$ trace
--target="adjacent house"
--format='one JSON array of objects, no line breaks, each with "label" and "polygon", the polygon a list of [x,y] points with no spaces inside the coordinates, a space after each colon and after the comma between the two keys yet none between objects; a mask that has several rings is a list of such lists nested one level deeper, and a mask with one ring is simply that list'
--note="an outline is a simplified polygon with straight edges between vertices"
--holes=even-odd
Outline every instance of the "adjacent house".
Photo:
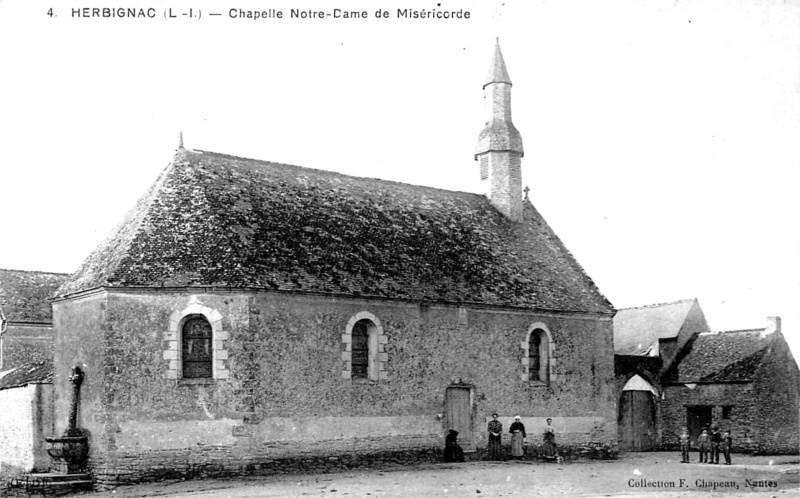
[{"label": "adjacent house", "polygon": [[661,380],[662,373],[673,363],[677,353],[698,333],[709,330],[705,317],[696,298],[619,310],[614,318],[614,358],[616,385],[620,395],[618,409],[619,442],[621,451],[651,451],[662,445],[661,402],[663,391]]},{"label": "adjacent house", "polygon": [[36,363],[52,359],[53,349],[52,309],[48,300],[69,275],[56,273],[0,269],[0,371],[31,363]]},{"label": "adjacent house", "polygon": [[703,427],[717,426],[721,431],[729,430],[733,438],[734,450],[770,454],[798,454],[800,450],[800,371],[781,332],[780,317],[769,317],[765,328],[722,332],[709,332],[698,334],[679,354],[679,358],[663,377],[664,392],[663,411],[663,434],[665,447],[677,445],[677,438],[682,427],[687,426],[694,440]]},{"label": "adjacent house", "polygon": [[68,276],[63,274],[0,269],[0,408],[0,477],[35,470],[47,470],[51,462],[46,452],[44,437],[53,433],[53,393],[52,384],[53,334],[51,306],[48,299]]},{"label": "adjacent house", "polygon": [[731,430],[735,451],[778,454],[783,453],[796,454],[800,449],[800,377],[797,365],[780,330],[780,318],[768,318],[766,328],[760,329],[711,333],[697,299],[667,303],[619,310],[614,318],[616,384],[619,395],[619,443],[621,451],[641,451],[676,448],[682,427],[688,428],[692,441],[696,441],[702,429],[717,426],[721,431]]}]

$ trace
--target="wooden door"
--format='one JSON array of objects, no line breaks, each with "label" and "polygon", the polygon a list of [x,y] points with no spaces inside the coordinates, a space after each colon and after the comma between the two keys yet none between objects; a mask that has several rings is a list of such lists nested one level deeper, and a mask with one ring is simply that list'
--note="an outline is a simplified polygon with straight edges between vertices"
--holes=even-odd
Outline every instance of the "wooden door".
[{"label": "wooden door", "polygon": [[652,393],[648,391],[631,391],[623,391],[620,402],[618,421],[619,431],[619,442],[621,451],[653,451],[655,444],[655,422],[654,418],[655,406]]},{"label": "wooden door", "polygon": [[446,389],[446,400],[445,398],[447,430],[452,429],[458,431],[458,440],[461,447],[466,451],[471,451],[475,449],[473,438],[470,396],[470,388],[451,387]]}]

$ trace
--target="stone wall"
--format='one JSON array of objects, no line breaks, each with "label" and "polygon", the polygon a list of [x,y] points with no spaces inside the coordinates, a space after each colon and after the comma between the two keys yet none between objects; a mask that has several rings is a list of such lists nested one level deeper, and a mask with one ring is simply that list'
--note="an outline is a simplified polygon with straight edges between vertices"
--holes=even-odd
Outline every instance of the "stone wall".
[{"label": "stone wall", "polygon": [[0,452],[0,476],[5,477],[33,471],[47,471],[50,466],[50,460],[46,452],[44,436],[51,434],[53,429],[52,410],[52,384],[32,384],[27,386],[0,390]]},{"label": "stone wall", "polygon": [[[712,384],[689,384],[695,388],[684,385],[673,384],[665,386],[665,398],[662,402],[662,448],[667,449],[679,449],[679,435],[683,427],[687,425],[687,406],[712,406],[712,425],[717,425],[720,431],[730,430],[733,441],[733,451],[738,452],[756,452],[759,448],[759,436],[761,429],[761,422],[759,418],[759,403],[754,384],[746,382],[740,383]],[[726,419],[724,406],[732,406]]]},{"label": "stone wall", "polygon": [[[107,296],[101,293],[65,302],[53,302],[54,336],[53,384],[55,390],[54,401],[55,435],[61,435],[67,427],[72,386],[69,379],[73,366],[80,365],[85,375],[81,390],[80,408],[78,414],[78,426],[84,430],[89,438],[91,452],[103,451],[104,447],[96,442],[104,427],[104,405],[111,394],[106,388],[104,379],[107,371],[112,372],[116,369],[115,365],[105,361],[109,345],[106,339],[107,324],[106,319]],[[118,390],[125,389],[125,385],[120,385]]]},{"label": "stone wall", "polygon": [[36,363],[46,360],[52,359],[53,351],[53,330],[51,325],[43,324],[10,323],[7,330],[2,336],[2,370],[7,370],[28,363]]},{"label": "stone wall", "polygon": [[[57,365],[86,364],[86,388],[81,407],[81,425],[91,433],[91,471],[106,483],[128,482],[160,475],[203,475],[207,473],[238,473],[284,465],[276,462],[331,461],[326,458],[343,458],[355,465],[380,453],[390,459],[429,459],[443,447],[445,389],[450,385],[471,386],[473,440],[461,442],[480,447],[486,446],[486,417],[496,410],[505,418],[518,414],[540,426],[548,415],[559,421],[564,446],[592,445],[616,451],[616,393],[614,388],[611,319],[502,310],[461,309],[451,306],[266,293],[117,292],[88,299],[57,302],[54,307],[58,344],[78,339],[88,345],[65,348],[68,358],[57,349]],[[200,382],[172,378],[170,321],[192,306],[208,308],[209,316],[220,317],[218,329],[225,332],[215,345],[215,371],[226,372],[226,377]],[[346,373],[346,327],[352,317],[366,311],[382,323],[384,373],[378,380],[348,379]],[[523,379],[523,343],[533,323],[545,324],[555,344],[550,385],[538,385]],[[57,381],[60,401],[67,398],[68,384]],[[59,419],[66,416],[63,400],[57,410]]]},{"label": "stone wall", "polygon": [[[677,448],[679,431],[687,423],[686,407],[695,405],[712,406],[713,423],[722,431],[729,429],[733,438],[734,450],[764,454],[798,454],[800,450],[800,372],[781,333],[776,332],[752,382],[708,384],[697,384],[693,389],[685,385],[668,385],[665,389],[665,398],[662,402],[664,436],[663,443],[665,448]],[[726,413],[725,406],[731,407]]]},{"label": "stone wall", "polygon": [[791,454],[796,455],[800,453],[800,374],[796,363],[781,333],[776,332],[772,339],[770,349],[763,359],[756,378],[756,394],[760,402],[758,406],[758,415],[761,422],[756,429],[757,452],[771,454]]}]

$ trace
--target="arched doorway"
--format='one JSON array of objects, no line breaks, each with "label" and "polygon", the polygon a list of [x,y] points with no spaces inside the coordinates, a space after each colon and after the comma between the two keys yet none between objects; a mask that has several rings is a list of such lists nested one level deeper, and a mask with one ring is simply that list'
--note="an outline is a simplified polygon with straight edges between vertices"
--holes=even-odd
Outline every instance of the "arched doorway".
[{"label": "arched doorway", "polygon": [[620,451],[651,451],[655,449],[656,438],[655,419],[655,397],[658,393],[651,384],[638,375],[634,375],[625,385],[620,398],[618,420],[619,442]]}]

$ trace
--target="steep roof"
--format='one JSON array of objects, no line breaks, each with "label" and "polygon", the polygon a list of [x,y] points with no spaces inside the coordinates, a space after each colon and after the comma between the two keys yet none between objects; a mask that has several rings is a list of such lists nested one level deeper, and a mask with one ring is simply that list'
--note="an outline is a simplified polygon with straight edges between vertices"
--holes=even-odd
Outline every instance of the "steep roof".
[{"label": "steep roof", "polygon": [[0,269],[0,307],[9,321],[24,322],[47,323],[52,322],[52,310],[48,299],[67,278],[68,274],[29,271]]},{"label": "steep roof", "polygon": [[697,302],[696,298],[678,301],[618,310],[613,320],[615,354],[624,355],[641,355],[654,356],[658,355],[658,340],[677,337],[692,307]]},{"label": "steep roof", "polygon": [[25,364],[7,371],[0,372],[0,390],[19,387],[34,383],[52,383],[53,377],[53,368],[52,361],[47,360],[45,361]]},{"label": "steep roof", "polygon": [[753,380],[755,373],[770,345],[773,334],[766,334],[764,329],[753,329],[736,331],[703,333],[698,335],[687,347],[679,359],[666,375],[666,381],[680,383],[748,381]]},{"label": "steep roof", "polygon": [[203,286],[274,289],[339,295],[490,304],[568,311],[612,313],[610,305],[530,203],[526,203],[523,223],[509,222],[481,195],[410,185],[200,151],[180,150],[168,167],[107,240],[99,246],[57,292],[63,296],[101,286],[146,287]]}]

